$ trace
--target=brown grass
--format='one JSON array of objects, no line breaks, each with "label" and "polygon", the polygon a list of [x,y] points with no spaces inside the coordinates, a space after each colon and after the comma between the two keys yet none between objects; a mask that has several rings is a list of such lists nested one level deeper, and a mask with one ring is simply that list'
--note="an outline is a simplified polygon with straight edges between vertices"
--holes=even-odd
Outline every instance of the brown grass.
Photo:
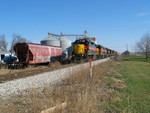
[{"label": "brown grass", "polygon": [[[6,99],[0,99],[3,103],[0,103],[1,109],[0,113],[10,113],[8,112],[15,113],[39,113],[44,110],[51,108],[55,106],[60,105],[65,102],[67,105],[65,108],[61,109],[61,108],[54,110],[54,112],[52,113],[98,113],[105,112],[101,106],[111,101],[119,101],[119,98],[112,98],[112,96],[115,92],[115,90],[113,89],[109,89],[108,86],[113,84],[109,83],[109,84],[105,82],[104,81],[101,75],[103,75],[110,72],[110,69],[113,73],[114,72],[116,71],[115,62],[110,61],[112,62],[103,63],[93,67],[93,76],[91,79],[89,76],[89,69],[84,70],[80,70],[72,75],[61,83],[54,86],[42,88],[34,89],[28,89],[26,94],[18,95],[15,97],[10,98]],[[110,63],[115,66],[113,67],[109,67],[108,63]]]}]

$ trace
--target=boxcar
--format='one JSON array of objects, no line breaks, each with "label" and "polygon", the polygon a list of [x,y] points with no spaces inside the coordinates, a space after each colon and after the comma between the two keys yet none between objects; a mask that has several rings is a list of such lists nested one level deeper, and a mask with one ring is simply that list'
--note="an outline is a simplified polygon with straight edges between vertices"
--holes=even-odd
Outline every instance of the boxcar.
[{"label": "boxcar", "polygon": [[19,62],[23,64],[34,64],[47,63],[56,61],[61,60],[62,52],[62,48],[54,46],[44,45],[32,43],[17,43],[14,47],[14,49],[18,58]]}]

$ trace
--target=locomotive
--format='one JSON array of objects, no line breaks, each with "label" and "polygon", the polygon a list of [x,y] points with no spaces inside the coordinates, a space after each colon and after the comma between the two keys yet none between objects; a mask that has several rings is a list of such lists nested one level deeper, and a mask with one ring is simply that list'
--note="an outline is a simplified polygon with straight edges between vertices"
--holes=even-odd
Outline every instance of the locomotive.
[{"label": "locomotive", "polygon": [[73,49],[72,53],[74,61],[75,60],[81,60],[84,59],[82,60],[87,59],[96,59],[96,57],[98,54],[98,48],[97,48],[95,43],[90,40],[86,39],[79,39],[74,42],[73,43]]},{"label": "locomotive", "polygon": [[104,47],[98,44],[96,44],[91,40],[84,38],[83,39],[79,39],[74,42],[73,43],[73,51],[72,55],[74,56],[72,56],[74,60],[84,60],[87,59],[85,60],[94,59],[109,57],[115,55],[115,52],[112,50]]}]

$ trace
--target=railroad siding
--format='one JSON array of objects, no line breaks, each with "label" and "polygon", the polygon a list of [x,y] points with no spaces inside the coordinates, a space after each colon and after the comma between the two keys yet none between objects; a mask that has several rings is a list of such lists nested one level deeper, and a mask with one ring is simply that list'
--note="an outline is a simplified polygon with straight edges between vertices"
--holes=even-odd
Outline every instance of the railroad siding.
[{"label": "railroad siding", "polygon": [[[77,71],[80,71],[82,68],[82,70],[86,68],[89,68],[89,63],[83,63],[85,64],[81,64],[74,66],[65,68],[44,73],[28,77],[14,80],[3,83],[0,84],[0,97],[4,98],[9,96],[13,96],[24,92],[26,90],[30,88],[37,88],[44,87],[52,85],[59,83],[73,73]],[[109,60],[109,58],[104,58],[106,59],[96,60],[98,61],[93,61],[93,65],[97,65],[98,64]]]}]

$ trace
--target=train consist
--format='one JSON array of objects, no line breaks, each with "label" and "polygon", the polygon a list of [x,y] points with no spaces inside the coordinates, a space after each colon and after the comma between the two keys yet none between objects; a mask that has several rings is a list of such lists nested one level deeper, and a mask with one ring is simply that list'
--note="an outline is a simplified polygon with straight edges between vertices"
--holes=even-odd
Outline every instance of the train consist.
[{"label": "train consist", "polygon": [[[48,63],[58,61],[63,62],[82,61],[80,60],[96,59],[103,58],[107,57],[114,56],[118,53],[117,52],[113,50],[107,48],[95,43],[95,38],[87,36],[86,34],[84,35],[58,35],[50,33],[49,32],[48,37],[41,41],[41,44],[29,43],[17,43],[14,47],[15,52],[18,59],[21,64],[26,65],[31,64],[35,64]],[[72,42],[63,36],[83,36],[73,41],[75,42]],[[55,38],[55,36],[61,38]]]},{"label": "train consist", "polygon": [[116,52],[115,51],[104,47],[98,44],[96,44],[91,40],[84,38],[83,39],[79,39],[74,42],[73,43],[73,49],[72,58],[75,60],[84,60],[93,59],[104,58],[112,56],[115,56]]}]

